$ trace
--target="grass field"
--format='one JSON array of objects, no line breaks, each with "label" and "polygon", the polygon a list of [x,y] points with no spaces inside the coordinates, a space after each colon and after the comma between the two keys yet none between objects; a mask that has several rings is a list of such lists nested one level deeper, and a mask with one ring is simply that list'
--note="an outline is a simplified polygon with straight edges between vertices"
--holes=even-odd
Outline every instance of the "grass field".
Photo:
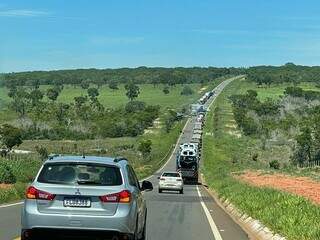
[{"label": "grass field", "polygon": [[[286,87],[290,86],[294,86],[291,84],[284,84],[272,85],[269,87],[258,87],[255,83],[246,81],[242,83],[241,88],[238,92],[239,93],[245,93],[247,89],[251,89],[257,91],[259,100],[265,100],[268,98],[277,99],[282,96],[284,95],[284,91]],[[297,85],[297,86],[302,88],[304,90],[308,90],[319,91],[320,93],[320,88],[317,88],[315,83],[307,82],[303,82]]]},{"label": "grass field", "polygon": [[[188,84],[194,90],[194,94],[190,96],[182,96],[180,93],[184,85],[177,85],[170,88],[170,93],[166,95],[163,92],[164,85],[160,84],[155,86],[155,87],[151,84],[143,84],[139,85],[140,89],[140,94],[137,100],[143,101],[151,105],[160,105],[161,107],[165,107],[176,108],[177,106],[181,106],[185,104],[188,104],[198,99],[201,93],[200,89],[202,88],[200,84]],[[124,105],[129,101],[125,94],[126,90],[124,89],[124,85],[119,85],[119,90],[112,90],[105,85],[99,89],[100,95],[98,98],[101,103],[105,106],[114,108]],[[87,93],[87,90],[69,85],[66,85],[56,101],[69,103],[74,101],[74,97],[88,94]],[[0,108],[4,106],[10,102],[10,98],[8,97],[6,88],[0,88]],[[45,92],[50,86],[42,86],[39,88]]]},{"label": "grass field", "polygon": [[[238,129],[230,129],[230,125],[234,125],[234,121],[228,96],[238,93],[246,91],[248,87],[252,89],[251,83],[240,81],[236,81],[229,85],[226,89],[218,98],[208,115],[206,121],[205,132],[213,134],[204,134],[203,151],[204,164],[202,170],[209,186],[216,191],[221,198],[227,199],[243,212],[260,221],[275,232],[280,234],[291,240],[309,240],[320,239],[320,224],[318,220],[320,217],[320,208],[303,198],[283,192],[267,188],[262,188],[254,187],[239,181],[232,177],[232,174],[236,174],[247,169],[263,169],[267,170],[267,165],[260,161],[252,161],[252,154],[256,152],[258,148],[256,140],[245,136],[241,136],[234,134]],[[263,98],[276,95],[282,91],[278,86],[268,89],[268,93],[259,88],[259,97]]]}]

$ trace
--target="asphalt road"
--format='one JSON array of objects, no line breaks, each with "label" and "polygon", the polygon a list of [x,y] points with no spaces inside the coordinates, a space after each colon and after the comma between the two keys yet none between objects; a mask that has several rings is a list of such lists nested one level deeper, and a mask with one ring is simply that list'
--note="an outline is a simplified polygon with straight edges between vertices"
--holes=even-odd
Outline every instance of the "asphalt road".
[{"label": "asphalt road", "polygon": [[[176,148],[169,160],[162,169],[148,179],[154,184],[154,191],[145,194],[147,201],[148,210],[147,237],[148,240],[193,240],[197,239],[206,240],[245,240],[249,239],[245,232],[232,220],[230,216],[219,207],[203,186],[199,185],[185,185],[184,194],[166,192],[159,194],[157,190],[158,186],[158,181],[157,177],[160,176],[161,172],[167,170],[175,170],[175,162]],[[0,240],[8,240],[19,239],[20,229],[20,219],[21,203],[16,205],[0,206]],[[193,116],[188,121],[178,141],[177,147],[181,143],[190,141],[195,120]],[[216,88],[216,93],[220,93],[223,89],[232,79],[225,81]],[[206,103],[207,107],[213,102],[217,94],[216,94]]]},{"label": "asphalt road", "polygon": [[[175,149],[170,159],[165,166],[149,179],[154,184],[154,191],[146,193],[147,204],[148,208],[148,215],[147,234],[148,240],[193,240],[197,239],[206,240],[245,240],[249,239],[246,233],[232,220],[230,216],[221,209],[203,186],[199,185],[185,185],[183,196],[177,193],[165,192],[161,194],[158,193],[158,181],[157,177],[164,171],[174,171],[176,166],[175,159],[177,149]],[[177,146],[185,142],[190,142],[194,125],[195,119],[193,116],[187,123],[183,132],[178,142]],[[214,101],[216,97],[231,80],[227,80],[216,88],[216,94],[206,104],[206,108]]]}]

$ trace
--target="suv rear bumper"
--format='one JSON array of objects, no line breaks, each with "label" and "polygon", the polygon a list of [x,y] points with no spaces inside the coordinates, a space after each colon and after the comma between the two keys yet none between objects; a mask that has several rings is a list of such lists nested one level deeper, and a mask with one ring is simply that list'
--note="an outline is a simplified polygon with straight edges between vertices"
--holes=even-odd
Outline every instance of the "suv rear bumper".
[{"label": "suv rear bumper", "polygon": [[54,214],[42,213],[38,211],[36,203],[34,200],[27,200],[22,211],[22,229],[49,229],[72,230],[82,230],[105,231],[115,232],[122,233],[133,234],[135,230],[136,218],[136,213],[131,210],[131,205],[119,207],[115,215],[111,216],[96,216],[86,215]]}]

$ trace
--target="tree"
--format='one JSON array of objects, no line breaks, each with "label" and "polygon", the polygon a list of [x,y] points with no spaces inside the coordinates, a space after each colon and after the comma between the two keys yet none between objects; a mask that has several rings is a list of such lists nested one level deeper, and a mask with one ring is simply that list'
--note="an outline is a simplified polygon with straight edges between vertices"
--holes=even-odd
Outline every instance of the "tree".
[{"label": "tree", "polygon": [[17,87],[15,86],[8,88],[8,95],[11,99],[12,98],[16,95],[17,91]]},{"label": "tree", "polygon": [[88,97],[79,96],[78,97],[74,97],[75,105],[78,109],[79,108],[86,103],[88,99],[86,98]]},{"label": "tree", "polygon": [[169,92],[169,87],[167,86],[165,86],[163,90],[163,93],[167,95],[168,93],[169,95],[170,90]]},{"label": "tree", "polygon": [[105,84],[105,80],[102,78],[97,79],[94,83],[96,84],[98,89],[99,89]]},{"label": "tree", "polygon": [[46,95],[48,98],[49,99],[53,102],[56,101],[59,95],[59,93],[56,89],[52,88],[50,88],[49,90],[48,88]]},{"label": "tree", "polygon": [[132,101],[139,96],[140,92],[139,86],[138,86],[131,81],[129,83],[125,85],[125,89],[127,90],[126,95],[130,100],[131,101]]},{"label": "tree", "polygon": [[91,101],[93,101],[99,96],[99,92],[97,88],[90,88],[87,90],[88,94],[88,95]]},{"label": "tree", "polygon": [[60,124],[66,124],[67,122],[67,117],[69,113],[70,105],[69,105],[65,103],[58,103],[55,109],[55,114],[54,114],[57,120]]},{"label": "tree", "polygon": [[[25,115],[27,106],[30,99],[30,95],[24,88],[20,87],[16,89],[14,88],[12,88],[12,92],[10,91],[8,95],[13,98],[13,101],[11,102],[11,106],[14,110],[15,112],[19,113],[20,117],[26,116]],[[13,90],[14,89],[16,90]]]},{"label": "tree", "polygon": [[118,85],[116,81],[111,81],[108,86],[109,86],[110,89],[114,90],[118,90],[119,89]]},{"label": "tree", "polygon": [[181,92],[181,95],[192,95],[193,94],[193,90],[189,87],[191,86],[184,86],[184,87]]},{"label": "tree", "polygon": [[90,85],[91,84],[87,81],[82,81],[80,84],[81,88],[86,89],[88,89]]},{"label": "tree", "polygon": [[145,158],[149,157],[151,153],[152,149],[152,144],[151,140],[147,139],[145,140],[140,141],[138,148],[138,150],[143,156]]},{"label": "tree", "polygon": [[13,147],[18,146],[22,143],[22,133],[20,129],[8,124],[3,124],[0,128],[0,141],[3,149],[4,148],[5,148],[5,152],[6,154],[11,151]]},{"label": "tree", "polygon": [[140,101],[131,101],[126,104],[125,109],[127,113],[132,113],[141,111],[145,110],[146,106],[146,104],[144,102]]},{"label": "tree", "polygon": [[29,95],[30,99],[31,99],[31,103],[33,107],[36,106],[39,101],[43,99],[43,93],[38,89],[34,89],[36,90],[31,91]]},{"label": "tree", "polygon": [[39,89],[40,85],[40,83],[39,79],[34,79],[36,80],[31,81],[31,84],[34,89]]},{"label": "tree", "polygon": [[41,159],[43,161],[49,158],[47,157],[49,156],[47,148],[43,146],[40,146],[36,145],[35,148]]},{"label": "tree", "polygon": [[305,127],[302,129],[302,133],[296,137],[296,142],[297,140],[298,147],[294,155],[294,159],[299,163],[302,163],[306,161],[308,162],[312,160],[313,141],[312,136],[311,128]]},{"label": "tree", "polygon": [[64,87],[64,85],[62,84],[57,83],[54,85],[54,89],[59,93],[61,93]]},{"label": "tree", "polygon": [[170,109],[165,118],[165,129],[168,134],[172,128],[172,127],[174,123],[177,119],[177,113],[175,111],[171,110]]}]

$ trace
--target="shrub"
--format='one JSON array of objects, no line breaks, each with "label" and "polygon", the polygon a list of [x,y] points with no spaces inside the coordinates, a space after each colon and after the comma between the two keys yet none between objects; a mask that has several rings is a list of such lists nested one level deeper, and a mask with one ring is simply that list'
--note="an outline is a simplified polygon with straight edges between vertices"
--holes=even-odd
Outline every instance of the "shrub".
[{"label": "shrub", "polygon": [[165,86],[163,90],[163,93],[167,95],[168,94],[170,93],[169,87],[167,86]]},{"label": "shrub", "polygon": [[0,161],[0,183],[11,184],[12,184],[16,182],[16,178],[13,173],[11,168],[7,162],[5,161]]},{"label": "shrub", "polygon": [[259,157],[258,153],[254,153],[252,156],[252,160],[256,162],[257,160],[258,162],[258,155]]},{"label": "shrub", "polygon": [[20,129],[15,127],[8,124],[3,124],[5,125],[0,126],[0,144],[2,144],[2,146],[6,148],[6,152],[7,152],[11,151],[13,147],[18,146],[22,143],[22,133]]},{"label": "shrub", "polygon": [[139,151],[141,152],[144,158],[149,156],[151,152],[152,148],[152,144],[151,140],[147,139],[148,140],[143,140],[139,143],[138,150]]},{"label": "shrub", "polygon": [[140,101],[131,101],[127,103],[125,107],[125,111],[128,113],[130,113],[142,111],[146,108],[146,104],[144,102]]},{"label": "shrub", "polygon": [[279,164],[278,160],[274,160],[269,163],[270,168],[276,169],[280,169],[280,162]]},{"label": "shrub", "polygon": [[193,90],[189,87],[191,86],[184,86],[184,87],[181,92],[181,95],[192,95],[193,94]]},{"label": "shrub", "polygon": [[38,147],[40,146],[35,146],[35,148],[37,152],[40,156],[41,160],[46,160],[48,157],[48,150],[44,147],[42,146]]}]

